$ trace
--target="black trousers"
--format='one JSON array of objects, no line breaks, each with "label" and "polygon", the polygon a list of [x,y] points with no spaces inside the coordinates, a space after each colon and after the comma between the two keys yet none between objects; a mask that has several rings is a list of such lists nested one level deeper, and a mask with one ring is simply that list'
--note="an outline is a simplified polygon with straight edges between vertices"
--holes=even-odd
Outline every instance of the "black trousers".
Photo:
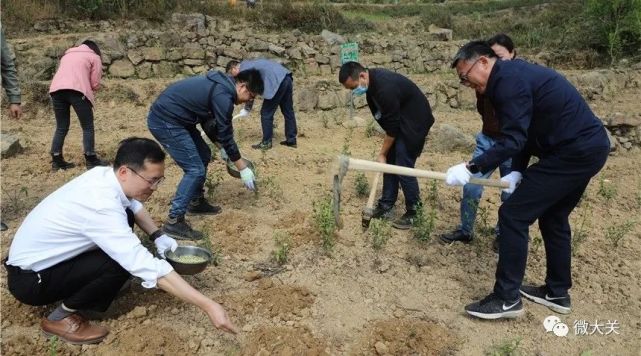
[{"label": "black trousers", "polygon": [[8,272],[8,288],[12,295],[18,300],[23,303],[36,306],[49,304],[62,300],[67,307],[73,309],[104,312],[115,298],[120,289],[130,276],[128,272],[101,250],[97,249],[83,253],[73,258],[38,272],[24,271],[17,267],[4,264]]},{"label": "black trousers", "polygon": [[73,90],[60,90],[50,94],[54,111],[56,122],[56,128],[53,139],[51,149],[51,154],[61,154],[66,136],[69,130],[70,124],[70,107],[73,107],[78,117],[83,133],[83,145],[84,153],[88,155],[95,155],[95,145],[94,122],[93,107],[90,101],[80,92]]},{"label": "black trousers", "polygon": [[608,147],[599,148],[575,154],[567,153],[543,158],[525,171],[520,185],[510,197],[502,205],[499,210],[499,227],[501,235],[499,242],[499,255],[494,292],[504,300],[512,301],[517,299],[525,271],[528,248],[528,228],[538,219],[546,253],[546,285],[551,297],[566,296],[571,285],[571,231],[569,223],[569,215],[578,203],[590,180],[604,165],[610,152]]}]

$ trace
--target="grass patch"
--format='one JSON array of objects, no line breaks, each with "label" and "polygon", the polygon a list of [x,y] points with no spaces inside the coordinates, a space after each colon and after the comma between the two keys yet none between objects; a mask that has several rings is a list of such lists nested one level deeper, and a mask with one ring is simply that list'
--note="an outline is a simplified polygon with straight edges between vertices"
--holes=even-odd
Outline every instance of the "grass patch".
[{"label": "grass patch", "polygon": [[497,344],[493,344],[491,348],[485,352],[485,355],[490,356],[517,356],[522,354],[518,350],[520,345],[521,339],[511,339],[509,340],[503,340]]}]

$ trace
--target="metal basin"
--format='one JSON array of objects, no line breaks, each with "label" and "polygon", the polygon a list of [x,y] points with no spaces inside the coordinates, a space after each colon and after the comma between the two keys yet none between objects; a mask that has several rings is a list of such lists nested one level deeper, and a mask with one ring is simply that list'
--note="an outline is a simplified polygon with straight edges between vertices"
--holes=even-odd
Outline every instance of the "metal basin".
[{"label": "metal basin", "polygon": [[[180,246],[174,251],[166,251],[165,256],[166,260],[170,263],[176,272],[182,275],[193,275],[202,272],[208,265],[212,258],[211,253],[206,249],[195,246]],[[186,263],[179,260],[184,256],[193,256],[203,258],[204,262],[194,263]]]},{"label": "metal basin", "polygon": [[[227,161],[227,171],[229,175],[236,178],[240,178],[240,173],[237,169],[235,165],[232,161]],[[241,158],[252,171],[255,172],[255,166],[252,161],[249,160],[244,158]]]}]

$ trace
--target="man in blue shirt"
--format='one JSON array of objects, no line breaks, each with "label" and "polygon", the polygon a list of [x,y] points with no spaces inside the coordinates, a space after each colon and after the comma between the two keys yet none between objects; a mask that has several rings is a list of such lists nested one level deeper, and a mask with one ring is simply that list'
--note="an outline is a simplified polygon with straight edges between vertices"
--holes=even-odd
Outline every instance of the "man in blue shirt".
[{"label": "man in blue shirt", "polygon": [[[450,185],[465,185],[473,174],[486,173],[507,159],[512,158],[512,172],[501,179],[511,185],[505,192],[513,194],[499,208],[499,258],[494,289],[487,297],[465,307],[469,314],[484,319],[513,318],[523,314],[523,309],[520,294],[559,313],[568,314],[571,310],[569,291],[571,284],[571,232],[568,217],[579,201],[591,178],[599,172],[606,162],[609,151],[609,141],[604,127],[575,88],[562,76],[553,70],[520,60],[500,61],[485,41],[474,41],[463,46],[455,56],[452,66],[457,70],[461,83],[488,97],[495,109],[502,135],[489,150],[468,162],[451,167],[447,172],[446,183]],[[522,285],[527,259],[529,226],[538,220],[546,251],[547,269],[545,284],[541,286]],[[531,155],[540,160],[528,167]]]},{"label": "man in blue shirt", "polygon": [[[252,148],[264,150],[271,149],[272,145],[274,115],[279,106],[285,120],[285,133],[286,139],[280,142],[281,145],[293,148],[297,148],[297,128],[295,115],[293,107],[293,80],[291,71],[275,61],[264,59],[253,59],[240,62],[232,60],[227,64],[226,69],[227,73],[235,77],[239,72],[251,69],[254,69],[258,71],[264,83],[264,91],[262,95],[264,99],[261,109],[261,123],[263,136],[261,142],[252,146]],[[238,118],[248,116],[253,106],[253,100],[248,102],[237,116]]]},{"label": "man in blue shirt", "polygon": [[211,159],[211,151],[195,125],[200,124],[207,135],[217,146],[222,147],[221,152],[223,159],[234,162],[244,184],[249,190],[255,190],[254,174],[242,159],[233,135],[232,116],[234,105],[247,102],[263,92],[263,82],[258,71],[250,70],[239,73],[235,78],[223,73],[211,71],[202,76],[196,76],[173,83],[163,91],[152,105],[148,117],[148,129],[185,173],[171,202],[168,218],[163,227],[165,233],[177,239],[199,240],[203,237],[202,233],[191,228],[184,218],[185,213],[204,215],[218,214],[222,208],[208,204],[204,197],[204,183],[206,178],[207,166]]}]

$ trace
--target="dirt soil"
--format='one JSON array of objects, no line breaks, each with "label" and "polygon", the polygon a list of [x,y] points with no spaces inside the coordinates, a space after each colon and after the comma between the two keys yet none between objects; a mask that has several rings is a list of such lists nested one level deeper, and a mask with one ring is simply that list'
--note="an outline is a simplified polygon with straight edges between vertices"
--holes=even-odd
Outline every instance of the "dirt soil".
[{"label": "dirt soil", "polygon": [[[594,179],[581,206],[571,216],[574,231],[582,229],[588,236],[577,248],[573,262],[572,314],[559,317],[571,330],[565,339],[545,332],[542,322],[552,311],[524,300],[525,315],[513,321],[481,321],[467,317],[462,307],[489,292],[493,286],[496,261],[489,236],[482,236],[469,245],[442,246],[435,240],[422,244],[413,239],[410,232],[394,230],[389,241],[380,251],[374,251],[361,228],[361,212],[367,198],[356,196],[352,171],[346,176],[343,187],[342,218],[344,223],[332,255],[324,254],[312,216],[312,203],[330,192],[334,160],[347,141],[353,157],[371,159],[380,146],[381,136],[366,137],[363,126],[350,131],[341,124],[349,118],[346,109],[327,112],[297,113],[300,136],[297,150],[277,145],[263,153],[250,149],[261,137],[258,112],[234,125],[241,151],[257,164],[260,192],[256,195],[244,189],[240,181],[227,175],[220,159],[208,167],[215,190],[211,192],[212,201],[224,208],[218,216],[191,218],[194,227],[207,230],[212,246],[222,251],[221,263],[185,279],[210,297],[222,302],[241,331],[236,337],[215,330],[201,311],[158,290],[145,290],[136,279],[130,291],[115,302],[105,314],[92,317],[112,329],[109,337],[99,345],[79,346],[48,342],[39,332],[39,321],[52,307],[30,307],[17,302],[6,289],[6,270],[1,270],[2,355],[40,355],[57,351],[58,355],[392,355],[480,355],[516,342],[521,355],[578,355],[587,350],[592,355],[640,355],[641,345],[641,191],[641,155],[638,151],[612,155],[603,171]],[[2,130],[17,134],[26,148],[19,156],[2,160],[2,220],[11,227],[1,235],[2,256],[6,255],[14,233],[29,210],[48,194],[82,172],[81,130],[75,118],[65,144],[65,157],[81,167],[65,171],[51,173],[48,152],[55,124],[51,109],[34,105],[20,122],[2,118]],[[133,135],[150,137],[145,120],[150,102],[169,82],[158,80],[107,80],[96,104],[96,148],[101,155],[112,159],[119,140]],[[438,183],[437,235],[452,230],[458,222],[461,190]],[[159,223],[163,220],[182,172],[171,159],[167,160],[166,181],[145,205]],[[481,128],[477,112],[450,109],[441,104],[434,109],[437,123],[449,123],[472,135]],[[416,166],[438,172],[469,158],[471,152],[436,153],[429,140]],[[270,260],[276,231],[287,232],[293,241],[288,263],[281,270],[267,271],[257,268]],[[610,102],[591,103],[600,116],[615,111],[639,112],[639,89],[629,89]],[[545,277],[545,253],[542,244],[532,239],[525,281],[540,284]],[[578,320],[603,323],[616,320],[619,334],[575,335],[573,325]],[[498,190],[487,188],[481,204],[488,216],[477,225],[493,226],[500,201]],[[635,221],[631,231],[615,246],[606,232],[627,221]],[[281,114],[276,115],[275,143],[283,139],[283,123]],[[411,75],[422,86],[428,86],[435,76]],[[599,194],[601,180],[614,190],[615,194]],[[422,195],[425,199],[431,181],[420,180]],[[403,214],[402,193],[395,214]],[[356,113],[369,118],[366,107]],[[541,236],[535,225],[530,235]],[[321,116],[330,117],[326,128]]]}]

